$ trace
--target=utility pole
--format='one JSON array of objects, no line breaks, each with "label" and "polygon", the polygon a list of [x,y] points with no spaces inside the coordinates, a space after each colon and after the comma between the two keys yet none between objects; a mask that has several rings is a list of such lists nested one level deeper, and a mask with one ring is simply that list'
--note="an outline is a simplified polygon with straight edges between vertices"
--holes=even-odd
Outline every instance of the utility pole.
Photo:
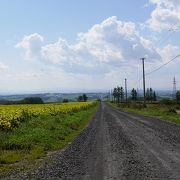
[{"label": "utility pole", "polygon": [[113,90],[111,88],[111,100],[113,103]]},{"label": "utility pole", "polygon": [[144,98],[144,103],[143,104],[145,108],[146,106],[146,100],[145,87],[145,75],[144,62],[145,58],[141,58],[143,67],[143,84]]},{"label": "utility pole", "polygon": [[127,101],[127,79],[125,77],[125,91],[126,103]]},{"label": "utility pole", "polygon": [[176,80],[174,76],[173,82],[173,86],[172,99],[175,100],[176,98]]}]

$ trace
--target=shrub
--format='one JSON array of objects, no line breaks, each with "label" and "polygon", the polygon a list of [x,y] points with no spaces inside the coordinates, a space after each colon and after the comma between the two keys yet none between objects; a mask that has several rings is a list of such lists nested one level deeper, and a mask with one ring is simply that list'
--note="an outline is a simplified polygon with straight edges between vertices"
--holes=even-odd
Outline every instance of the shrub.
[{"label": "shrub", "polygon": [[19,103],[26,104],[43,104],[44,103],[42,99],[39,97],[29,97],[24,99]]},{"label": "shrub", "polygon": [[63,99],[63,103],[66,103],[70,101],[67,99]]},{"label": "shrub", "polygon": [[171,113],[175,113],[176,115],[176,109],[174,107],[170,107],[172,108],[169,108],[168,112]]},{"label": "shrub", "polygon": [[172,105],[176,103],[172,100],[168,99],[163,99],[159,102],[161,102],[161,104],[170,105]]}]

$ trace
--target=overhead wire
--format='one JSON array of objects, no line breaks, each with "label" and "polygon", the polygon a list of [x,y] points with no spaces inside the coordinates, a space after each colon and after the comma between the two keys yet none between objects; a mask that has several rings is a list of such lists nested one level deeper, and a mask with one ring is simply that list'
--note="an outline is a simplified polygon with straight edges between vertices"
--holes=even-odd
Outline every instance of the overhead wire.
[{"label": "overhead wire", "polygon": [[[168,64],[173,61],[177,58],[180,57],[180,54],[177,55],[173,58],[167,62],[163,64],[157,68],[147,73],[145,73],[145,76],[147,76],[159,70]],[[133,84],[134,86],[138,84],[142,79],[143,77],[142,76],[137,80],[139,81],[137,81]]]},{"label": "overhead wire", "polygon": [[180,54],[177,55],[173,58],[167,62],[163,64],[157,68],[153,70],[152,71],[145,74],[146,76],[151,74],[159,70],[163,67],[165,66],[177,58],[180,57]]},{"label": "overhead wire", "polygon": [[[176,31],[180,30],[179,28],[176,28],[175,30],[175,26],[179,23],[176,23],[174,24],[170,27],[168,31],[169,33],[167,36],[159,40],[157,44],[155,45],[161,45],[167,41]],[[180,54],[179,54],[173,58],[169,61],[157,68],[150,72],[145,74],[146,76],[152,74],[152,73],[157,71],[163,67],[168,64],[175,59],[180,56]],[[136,85],[141,81],[143,77],[142,76],[138,79],[139,80],[135,82],[134,85]]]}]

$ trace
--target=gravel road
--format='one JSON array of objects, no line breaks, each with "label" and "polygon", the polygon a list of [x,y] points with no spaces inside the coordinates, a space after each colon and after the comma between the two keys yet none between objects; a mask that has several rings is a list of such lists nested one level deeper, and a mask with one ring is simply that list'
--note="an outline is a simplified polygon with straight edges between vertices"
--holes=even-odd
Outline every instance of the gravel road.
[{"label": "gravel road", "polygon": [[65,150],[52,155],[51,160],[46,162],[40,167],[33,172],[30,172],[12,176],[6,179],[47,179],[80,180],[127,180],[144,180],[149,179],[176,180],[174,179],[180,180],[180,126],[171,123],[165,122],[155,118],[146,117],[130,113],[126,113],[120,110],[116,109],[105,103],[102,103],[97,113],[89,125]]}]

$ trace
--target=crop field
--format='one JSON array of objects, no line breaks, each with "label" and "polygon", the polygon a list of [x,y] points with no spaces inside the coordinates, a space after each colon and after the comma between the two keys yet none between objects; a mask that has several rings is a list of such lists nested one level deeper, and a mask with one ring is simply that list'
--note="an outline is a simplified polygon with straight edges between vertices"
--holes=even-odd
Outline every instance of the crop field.
[{"label": "crop field", "polygon": [[11,130],[14,128],[18,127],[20,123],[24,121],[29,118],[33,117],[37,117],[41,115],[48,115],[55,116],[59,114],[65,114],[73,112],[76,112],[83,109],[86,109],[93,105],[93,102],[81,102],[79,103],[72,103],[56,104],[52,104],[32,105],[0,105],[0,129],[5,130]]},{"label": "crop field", "polygon": [[95,102],[76,102],[70,103],[49,104],[27,105],[1,105],[0,108],[0,180],[4,173],[5,174],[12,170],[14,171],[15,169],[19,170],[19,165],[15,162],[27,162],[31,165],[35,160],[44,156],[50,151],[60,150],[66,146],[70,142],[86,127],[88,122],[92,119],[97,110],[99,103]]}]

